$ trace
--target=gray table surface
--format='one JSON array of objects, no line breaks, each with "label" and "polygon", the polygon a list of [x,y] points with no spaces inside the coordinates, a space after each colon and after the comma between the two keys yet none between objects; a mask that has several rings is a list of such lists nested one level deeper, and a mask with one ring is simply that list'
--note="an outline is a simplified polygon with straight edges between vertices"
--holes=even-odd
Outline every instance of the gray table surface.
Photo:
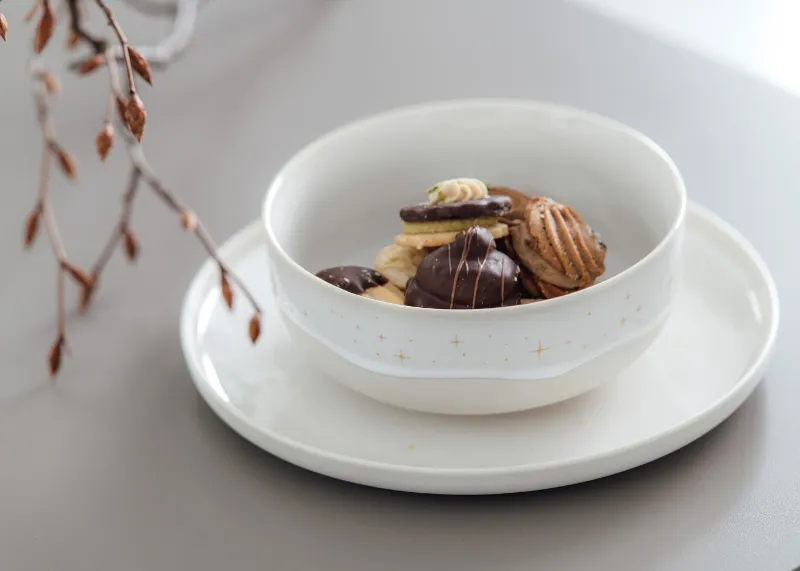
[{"label": "gray table surface", "polygon": [[[683,171],[692,199],[707,205],[741,229],[769,262],[782,294],[782,331],[775,357],[764,383],[737,413],[708,436],[669,457],[624,474],[565,489],[504,497],[468,498],[425,497],[368,489],[310,474],[274,458],[243,441],[214,416],[193,389],[179,349],[177,321],[182,294],[204,256],[157,201],[146,195],[133,218],[143,246],[137,269],[115,259],[93,312],[68,322],[74,351],[55,387],[46,378],[44,356],[54,334],[54,265],[45,241],[25,256],[20,249],[21,222],[33,203],[40,147],[24,70],[27,41],[20,22],[26,1],[3,2],[13,26],[9,43],[0,45],[0,286],[0,570],[9,571],[288,569],[396,570],[421,569],[787,570],[800,563],[800,366],[789,340],[798,333],[798,269],[792,236],[800,206],[800,101],[768,85],[558,0],[429,1],[221,0],[206,4],[199,21],[199,36],[184,58],[143,93],[150,113],[146,144],[153,166],[199,211],[217,237],[225,238],[256,217],[268,177],[299,147],[330,128],[368,113],[424,100],[470,96],[515,96],[559,101],[610,115],[650,134],[672,154]],[[125,157],[116,151],[104,166],[93,157],[93,138],[102,116],[107,81],[101,76],[66,83],[56,114],[63,142],[81,158],[80,186],[58,181],[53,192],[71,257],[88,266],[114,222],[123,185]],[[160,38],[169,24],[119,8],[131,38],[144,41]]]}]

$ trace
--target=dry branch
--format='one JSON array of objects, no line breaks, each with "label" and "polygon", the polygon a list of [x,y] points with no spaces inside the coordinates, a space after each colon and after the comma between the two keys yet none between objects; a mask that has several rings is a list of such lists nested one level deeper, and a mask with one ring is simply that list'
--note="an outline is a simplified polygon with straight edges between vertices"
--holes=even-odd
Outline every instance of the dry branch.
[{"label": "dry branch", "polygon": [[[139,241],[131,226],[131,218],[136,197],[143,182],[168,208],[175,212],[181,225],[194,235],[219,268],[222,297],[228,307],[232,309],[234,298],[232,284],[237,286],[254,310],[248,325],[248,336],[254,344],[261,333],[261,308],[247,287],[220,257],[215,243],[197,215],[165,186],[147,161],[141,143],[147,113],[136,89],[135,74],[152,84],[152,73],[146,58],[129,44],[123,29],[106,0],[92,0],[93,5],[100,9],[113,32],[124,60],[124,88],[114,47],[106,40],[93,35],[84,26],[81,0],[66,0],[70,33],[66,48],[71,49],[82,42],[90,47],[93,53],[73,67],[82,76],[104,67],[108,70],[110,84],[109,101],[102,127],[95,137],[96,148],[101,161],[111,152],[115,139],[114,116],[116,111],[121,136],[131,164],[130,173],[119,216],[115,227],[90,272],[86,272],[70,261],[60,235],[50,199],[50,182],[54,163],[69,180],[77,179],[77,165],[75,160],[58,142],[48,99],[58,94],[60,87],[56,78],[41,66],[39,55],[46,47],[52,37],[56,22],[49,0],[35,0],[27,19],[39,18],[35,30],[30,75],[33,86],[33,96],[42,137],[42,154],[39,188],[35,205],[25,222],[23,239],[26,247],[31,247],[42,227],[48,236],[57,265],[57,336],[48,353],[48,364],[51,375],[55,376],[62,364],[64,355],[68,350],[65,310],[65,282],[70,278],[80,289],[79,307],[84,310],[90,304],[103,272],[117,247],[122,244],[123,252],[130,261],[135,261],[140,253]],[[0,35],[5,39],[8,27],[5,19],[0,13]]]}]

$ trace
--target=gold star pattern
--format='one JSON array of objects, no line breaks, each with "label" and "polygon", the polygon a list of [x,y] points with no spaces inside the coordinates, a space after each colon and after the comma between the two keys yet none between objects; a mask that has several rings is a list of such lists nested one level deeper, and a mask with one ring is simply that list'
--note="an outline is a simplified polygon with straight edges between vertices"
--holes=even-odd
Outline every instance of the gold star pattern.
[{"label": "gold star pattern", "polygon": [[384,334],[380,334],[377,336],[380,341],[383,342],[386,338],[386,337],[382,335]]},{"label": "gold star pattern", "polygon": [[625,298],[627,300],[625,301],[629,301],[631,297],[632,296],[628,293]]},{"label": "gold star pattern", "polygon": [[585,345],[583,345],[583,349],[586,350],[587,348],[587,346]]},{"label": "gold star pattern", "polygon": [[463,343],[463,342],[459,340],[457,334],[452,341],[449,342],[454,345],[457,350],[458,350],[460,344]]},{"label": "gold star pattern", "polygon": [[592,313],[590,310],[588,313],[587,311],[587,316],[591,316],[592,314]]},{"label": "gold star pattern", "polygon": [[395,355],[400,361],[401,363],[408,359],[410,359],[410,357],[404,354],[402,350],[397,354]]},{"label": "gold star pattern", "polygon": [[376,351],[376,356],[380,357],[380,353],[377,353]]},{"label": "gold star pattern", "polygon": [[542,347],[541,341],[539,340],[537,349],[529,351],[532,352],[533,354],[533,352],[537,353],[537,358],[541,360],[541,354],[545,351],[549,349],[550,348]]},{"label": "gold star pattern", "polygon": [[569,338],[566,342],[567,345],[571,345],[572,343],[572,342]]}]

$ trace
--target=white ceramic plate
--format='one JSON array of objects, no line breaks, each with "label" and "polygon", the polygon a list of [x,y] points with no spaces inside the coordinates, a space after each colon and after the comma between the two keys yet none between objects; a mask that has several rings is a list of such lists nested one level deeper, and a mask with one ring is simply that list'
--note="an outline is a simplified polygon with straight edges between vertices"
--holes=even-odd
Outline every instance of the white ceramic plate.
[{"label": "white ceramic plate", "polygon": [[668,454],[708,432],[735,411],[754,389],[764,372],[778,330],[778,299],[774,283],[759,256],[736,231],[705,210],[693,204],[688,215],[683,275],[669,324],[650,350],[616,381],[570,401],[523,413],[485,417],[449,417],[413,412],[383,405],[346,389],[309,366],[314,357],[294,351],[271,297],[262,224],[252,224],[223,246],[222,254],[252,287],[265,309],[260,343],[251,347],[246,335],[249,308],[240,302],[232,316],[221,302],[216,268],[209,262],[203,266],[186,295],[181,324],[182,345],[191,376],[208,405],[239,434],[265,450],[296,465],[343,480],[396,490],[446,494],[489,494],[535,490],[577,483],[624,471]]}]

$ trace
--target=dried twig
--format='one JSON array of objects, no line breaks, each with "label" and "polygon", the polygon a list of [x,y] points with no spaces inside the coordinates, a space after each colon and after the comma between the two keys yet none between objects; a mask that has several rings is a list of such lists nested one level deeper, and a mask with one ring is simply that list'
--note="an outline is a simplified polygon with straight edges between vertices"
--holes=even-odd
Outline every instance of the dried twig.
[{"label": "dried twig", "polygon": [[[85,309],[91,301],[101,275],[120,242],[128,259],[134,262],[139,253],[139,242],[130,225],[134,202],[142,181],[177,215],[183,227],[194,235],[219,267],[222,295],[227,306],[232,307],[234,298],[231,282],[238,287],[255,311],[248,325],[248,335],[253,343],[258,339],[261,329],[261,308],[245,285],[220,258],[216,245],[203,224],[185,204],[161,182],[146,160],[140,141],[142,136],[146,114],[136,89],[134,73],[151,83],[152,78],[148,62],[138,51],[130,47],[122,29],[105,0],[93,0],[106,17],[124,54],[126,89],[122,87],[120,69],[112,47],[103,39],[96,38],[84,28],[78,0],[67,0],[71,34],[68,47],[82,41],[91,47],[94,53],[77,67],[80,74],[84,75],[104,65],[108,70],[111,88],[104,123],[95,140],[98,154],[104,160],[114,144],[114,108],[118,111],[120,130],[131,164],[130,176],[118,222],[89,274],[69,261],[49,199],[51,171],[54,162],[68,179],[75,179],[77,175],[76,163],[57,141],[47,97],[58,94],[59,86],[54,76],[42,68],[35,55],[31,63],[34,101],[43,138],[43,147],[39,190],[35,206],[25,222],[24,241],[26,248],[33,244],[42,222],[50,241],[57,264],[57,337],[50,350],[48,359],[51,375],[55,375],[61,367],[63,354],[68,350],[65,319],[64,286],[68,277],[80,287],[80,308]],[[40,13],[34,40],[34,54],[40,54],[52,36],[55,20],[48,0],[35,0],[31,18]]]},{"label": "dried twig", "polygon": [[43,221],[57,264],[57,337],[51,348],[48,359],[50,374],[55,377],[61,365],[62,355],[67,346],[65,315],[64,282],[68,276],[83,287],[89,286],[93,281],[91,277],[69,261],[57,224],[49,197],[53,158],[55,158],[67,178],[74,178],[76,173],[73,159],[57,142],[55,129],[50,112],[47,96],[49,89],[44,78],[48,77],[47,72],[41,69],[37,59],[31,61],[31,77],[33,84],[33,95],[39,124],[42,135],[42,156],[39,186],[36,203],[26,222],[24,239],[26,247],[30,247],[35,239],[39,225],[39,219]]},{"label": "dried twig", "polygon": [[80,0],[68,0],[67,5],[69,13],[70,29],[70,34],[67,45],[69,49],[73,47],[81,40],[89,44],[95,53],[104,53],[107,47],[107,43],[104,39],[95,37],[86,30],[83,25],[83,15],[81,9]]}]

